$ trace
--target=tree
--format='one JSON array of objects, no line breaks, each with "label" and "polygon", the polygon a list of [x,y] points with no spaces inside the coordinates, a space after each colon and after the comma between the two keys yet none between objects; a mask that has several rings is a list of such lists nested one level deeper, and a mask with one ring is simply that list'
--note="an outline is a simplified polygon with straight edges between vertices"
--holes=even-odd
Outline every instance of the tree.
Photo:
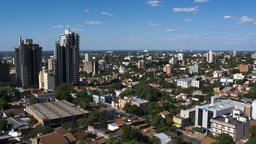
[{"label": "tree", "polygon": [[250,126],[249,130],[251,135],[250,134],[249,140],[245,143],[248,144],[255,144],[256,142],[256,126]]},{"label": "tree", "polygon": [[53,130],[53,129],[49,127],[45,126],[41,126],[30,130],[27,135],[28,138],[32,138],[36,136],[40,133],[41,134],[46,134],[54,131]]},{"label": "tree", "polygon": [[81,140],[79,140],[75,143],[78,144],[85,144],[85,142]]},{"label": "tree", "polygon": [[217,138],[217,143],[215,144],[232,144],[233,143],[233,139],[230,135],[226,134],[222,133],[224,134],[220,134]]},{"label": "tree", "polygon": [[70,84],[67,83],[59,85],[56,89],[56,95],[57,99],[62,99],[70,101],[72,101],[71,93],[74,92],[73,86]]},{"label": "tree", "polygon": [[6,120],[2,119],[0,119],[0,130],[2,131],[7,129],[8,122]]},{"label": "tree", "polygon": [[125,112],[131,114],[139,115],[142,114],[141,109],[136,105],[134,105],[126,104],[124,107]]}]

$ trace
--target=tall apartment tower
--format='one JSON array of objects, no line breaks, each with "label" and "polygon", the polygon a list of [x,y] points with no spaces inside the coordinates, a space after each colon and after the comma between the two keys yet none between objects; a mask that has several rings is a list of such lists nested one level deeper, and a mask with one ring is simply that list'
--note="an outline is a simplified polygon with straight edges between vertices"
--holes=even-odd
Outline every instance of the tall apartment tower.
[{"label": "tall apartment tower", "polygon": [[7,63],[3,61],[3,63],[0,57],[0,82],[9,82],[10,80],[10,65]]},{"label": "tall apartment tower", "polygon": [[18,48],[15,48],[15,59],[16,73],[16,77],[17,83],[19,86],[26,87],[33,87],[38,88],[38,76],[42,66],[41,64],[42,58],[42,49],[38,44],[34,44],[32,39],[28,39],[22,40],[20,37],[20,43]]},{"label": "tall apartment tower", "polygon": [[210,51],[207,53],[207,62],[210,63],[214,63],[215,61],[215,56],[214,52]]},{"label": "tall apartment tower", "polygon": [[56,85],[59,85],[63,83],[68,83],[77,84],[79,81],[79,53],[80,43],[80,39],[79,35],[73,32],[69,29],[66,29],[63,35],[61,35],[59,39],[56,43],[56,46],[54,54],[55,64],[55,71],[56,81]]}]

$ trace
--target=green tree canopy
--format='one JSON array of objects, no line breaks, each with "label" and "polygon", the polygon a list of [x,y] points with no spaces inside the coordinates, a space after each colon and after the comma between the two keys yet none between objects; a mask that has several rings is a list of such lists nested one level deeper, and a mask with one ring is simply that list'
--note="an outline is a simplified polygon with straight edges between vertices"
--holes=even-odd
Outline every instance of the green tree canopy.
[{"label": "green tree canopy", "polygon": [[57,87],[55,93],[56,91],[56,95],[57,99],[61,99],[65,100],[72,101],[71,93],[74,92],[73,86],[70,84],[64,83],[66,84],[62,84]]}]

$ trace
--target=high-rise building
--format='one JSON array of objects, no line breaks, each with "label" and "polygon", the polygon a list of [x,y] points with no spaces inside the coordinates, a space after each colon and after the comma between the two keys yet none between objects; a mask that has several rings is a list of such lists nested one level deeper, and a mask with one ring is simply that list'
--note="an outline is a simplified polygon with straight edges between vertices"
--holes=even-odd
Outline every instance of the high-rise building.
[{"label": "high-rise building", "polygon": [[61,35],[59,39],[56,43],[56,46],[54,55],[55,61],[56,85],[58,85],[64,83],[68,83],[77,84],[79,81],[79,55],[80,43],[80,39],[79,35],[73,32],[69,29],[66,29],[63,35]]},{"label": "high-rise building", "polygon": [[10,73],[10,67],[8,63],[4,62],[1,61],[1,58],[0,60],[0,82],[9,82],[10,80],[10,76],[9,71]]},{"label": "high-rise building", "polygon": [[214,52],[210,51],[207,53],[207,62],[210,63],[214,63],[215,61],[215,56]]},{"label": "high-rise building", "polygon": [[90,57],[88,53],[85,53],[84,60],[84,62],[90,61]]},{"label": "high-rise building", "polygon": [[170,64],[166,64],[163,69],[163,72],[167,73],[166,74],[166,75],[170,75],[171,73],[171,65]]},{"label": "high-rise building", "polygon": [[55,88],[55,74],[52,72],[46,71],[48,70],[44,67],[43,67],[39,74],[39,89],[42,89],[46,91],[53,91]]},{"label": "high-rise building", "polygon": [[55,58],[51,57],[47,60],[48,71],[54,71],[54,59]]},{"label": "high-rise building", "polygon": [[89,74],[90,73],[92,73],[94,75],[98,73],[98,61],[88,61],[84,63],[84,71]]},{"label": "high-rise building", "polygon": [[139,60],[137,64],[138,66],[138,68],[144,68],[145,64],[144,60]]},{"label": "high-rise building", "polygon": [[178,52],[177,57],[179,61],[183,61],[184,57],[183,53],[179,53]]},{"label": "high-rise building", "polygon": [[42,49],[38,44],[34,44],[32,39],[28,39],[22,40],[20,37],[20,43],[19,47],[15,49],[15,57],[16,75],[17,83],[19,86],[28,87],[38,87],[38,76],[39,72],[41,69],[42,53]]}]

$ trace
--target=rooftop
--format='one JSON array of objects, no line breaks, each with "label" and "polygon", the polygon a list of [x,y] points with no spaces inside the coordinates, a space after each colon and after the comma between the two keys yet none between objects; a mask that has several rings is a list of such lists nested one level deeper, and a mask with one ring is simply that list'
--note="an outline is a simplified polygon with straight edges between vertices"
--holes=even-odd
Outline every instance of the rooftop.
[{"label": "rooftop", "polygon": [[60,117],[67,117],[75,115],[80,115],[88,113],[88,111],[87,111],[75,106],[75,105],[64,100],[60,101],[57,101],[41,103],[34,104],[27,107],[26,109],[28,109],[32,111],[39,117],[44,120],[51,119],[56,119]]}]

